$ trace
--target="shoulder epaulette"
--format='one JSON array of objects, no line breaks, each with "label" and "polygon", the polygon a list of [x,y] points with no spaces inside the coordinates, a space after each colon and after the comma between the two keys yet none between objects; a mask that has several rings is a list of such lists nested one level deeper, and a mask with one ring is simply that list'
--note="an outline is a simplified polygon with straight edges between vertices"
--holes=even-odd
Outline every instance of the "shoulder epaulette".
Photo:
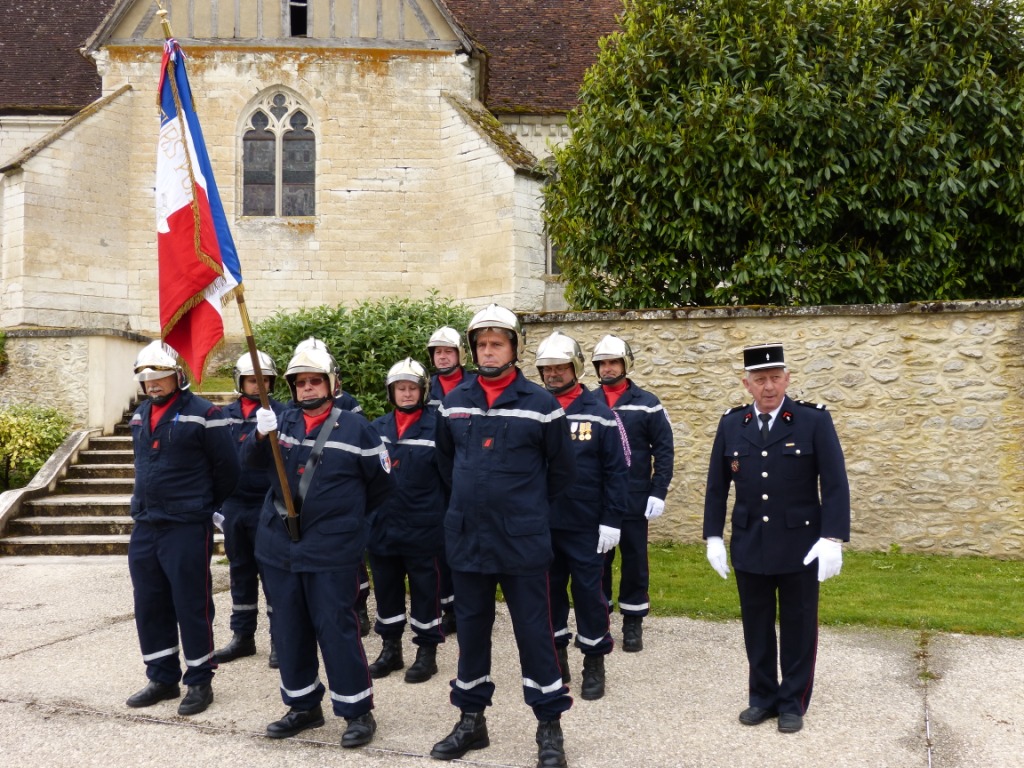
[{"label": "shoulder epaulette", "polygon": [[827,407],[823,404],[814,403],[809,401],[799,400],[794,401],[801,406],[809,407],[821,410],[827,410]]},{"label": "shoulder epaulette", "polygon": [[749,404],[743,404],[731,408],[726,410],[722,415],[725,416],[731,414],[735,412],[740,411],[749,407]]}]

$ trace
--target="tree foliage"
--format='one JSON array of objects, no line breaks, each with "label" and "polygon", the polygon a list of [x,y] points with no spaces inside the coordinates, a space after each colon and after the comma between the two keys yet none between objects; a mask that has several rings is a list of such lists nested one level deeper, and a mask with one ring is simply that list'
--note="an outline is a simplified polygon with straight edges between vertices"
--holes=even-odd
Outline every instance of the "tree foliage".
[{"label": "tree foliage", "polygon": [[570,114],[571,140],[555,153],[556,173],[545,192],[547,221],[572,306],[586,308],[740,304],[842,304],[1016,296],[1024,293],[1024,38],[1018,0],[627,0],[621,32],[603,40],[599,57],[584,79],[579,108]]},{"label": "tree foliage", "polygon": [[407,357],[419,361],[430,372],[426,345],[431,334],[440,326],[449,325],[463,332],[473,314],[469,308],[450,299],[443,299],[434,294],[426,299],[389,298],[361,303],[351,310],[343,306],[331,307],[323,306],[291,312],[279,312],[253,329],[259,348],[273,357],[281,374],[276,387],[276,395],[283,400],[291,399],[283,375],[296,345],[311,335],[323,341],[337,361],[344,390],[357,397],[368,418],[374,418],[388,410],[385,383],[387,371],[395,363]]},{"label": "tree foliage", "polygon": [[7,489],[24,487],[67,437],[70,432],[71,423],[68,417],[57,409],[25,405],[14,405],[0,409],[0,488]]}]

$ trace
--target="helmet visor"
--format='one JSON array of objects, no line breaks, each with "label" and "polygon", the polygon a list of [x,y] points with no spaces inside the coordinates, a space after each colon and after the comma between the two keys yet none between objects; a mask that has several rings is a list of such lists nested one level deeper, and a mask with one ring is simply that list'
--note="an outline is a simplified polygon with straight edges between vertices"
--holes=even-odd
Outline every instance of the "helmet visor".
[{"label": "helmet visor", "polygon": [[176,375],[177,372],[175,368],[155,366],[149,366],[135,371],[135,380],[142,382],[156,380]]}]

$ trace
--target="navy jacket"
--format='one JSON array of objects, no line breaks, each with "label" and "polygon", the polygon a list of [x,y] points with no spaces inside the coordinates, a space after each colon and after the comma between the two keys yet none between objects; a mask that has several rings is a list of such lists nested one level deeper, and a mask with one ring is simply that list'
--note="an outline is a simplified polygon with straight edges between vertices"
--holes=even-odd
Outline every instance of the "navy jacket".
[{"label": "navy jacket", "polygon": [[[224,502],[223,509],[260,509],[270,487],[270,479],[265,469],[243,464],[238,483],[230,497]],[[256,429],[255,410],[248,418],[244,417],[241,397],[222,409],[224,416],[228,423],[236,449],[239,451],[242,441]],[[270,397],[269,402],[272,410],[280,417],[284,410],[284,405]]]},{"label": "navy jacket", "polygon": [[239,462],[227,421],[218,407],[188,390],[182,390],[154,428],[150,429],[151,400],[140,403],[130,421],[133,438],[135,481],[131,503],[131,514],[134,520],[156,524],[207,522],[236,486],[239,476]]},{"label": "navy jacket", "polygon": [[461,384],[449,393],[438,411],[437,448],[442,475],[451,488],[451,498],[445,518],[445,541],[448,561],[453,570],[494,574],[528,575],[545,571],[551,562],[550,515],[552,498],[574,482],[575,458],[566,417],[554,396],[527,379],[520,370],[490,408],[478,380]]},{"label": "navy jacket", "polygon": [[[427,407],[436,410],[441,404],[445,396],[444,390],[440,380],[440,374],[435,373],[431,376],[429,388]],[[463,367],[463,377],[458,386],[472,382],[477,378],[478,373],[466,371]]]},{"label": "navy jacket", "polygon": [[[322,452],[315,474],[300,509],[301,541],[292,543],[283,518],[273,500],[278,499],[284,509],[283,496],[273,461],[269,440],[258,440],[254,433],[243,439],[241,454],[243,463],[265,468],[270,478],[272,493],[268,494],[262,509],[256,541],[256,556],[263,563],[291,572],[311,572],[339,570],[361,563],[369,532],[368,514],[383,502],[392,489],[389,456],[379,437],[364,418],[347,411],[341,411]],[[279,442],[291,493],[297,495],[302,474],[320,428],[307,435],[302,409],[293,408],[285,411],[279,422]]]},{"label": "navy jacket", "polygon": [[805,567],[802,560],[821,536],[848,540],[850,529],[850,494],[842,450],[830,415],[823,407],[786,398],[772,427],[766,444],[762,444],[760,429],[753,404],[732,409],[721,418],[712,449],[706,489],[703,537],[723,536],[730,483],[735,486],[730,548],[734,569],[759,574],[786,574],[817,567],[816,561]]},{"label": "navy jacket", "polygon": [[374,420],[371,425],[380,435],[390,455],[395,490],[374,514],[368,549],[376,555],[412,555],[435,556],[443,552],[443,519],[447,503],[446,487],[440,474],[435,445],[437,415],[433,410],[424,409],[416,422],[409,426],[401,438],[398,437],[395,413],[391,412]]},{"label": "navy jacket", "polygon": [[552,508],[551,525],[552,529],[591,530],[596,534],[599,524],[619,528],[628,503],[628,467],[626,457],[628,443],[624,426],[607,405],[602,394],[589,391],[583,386],[581,394],[569,404],[566,413],[576,454],[577,480],[558,497]]},{"label": "navy jacket", "polygon": [[665,500],[673,474],[674,466],[674,439],[668,415],[658,398],[629,380],[627,388],[612,408],[625,426],[629,442],[630,455],[629,482],[629,506],[625,518],[644,518],[648,498],[652,496]]}]

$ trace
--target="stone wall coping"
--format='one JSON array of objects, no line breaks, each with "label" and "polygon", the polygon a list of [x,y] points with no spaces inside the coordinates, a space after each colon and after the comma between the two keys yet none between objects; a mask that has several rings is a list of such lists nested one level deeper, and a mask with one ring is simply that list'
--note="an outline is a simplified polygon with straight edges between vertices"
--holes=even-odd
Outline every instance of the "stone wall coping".
[{"label": "stone wall coping", "polygon": [[14,328],[0,329],[8,338],[66,338],[103,336],[118,337],[142,343],[149,343],[154,339],[149,336],[131,331],[108,328],[54,328],[32,327],[18,327]]},{"label": "stone wall coping", "polygon": [[715,319],[787,317],[870,316],[888,316],[910,314],[920,314],[1019,311],[1024,309],[1024,299],[1004,299],[998,300],[912,302],[907,303],[786,307],[763,305],[716,307],[685,307],[669,309],[558,311],[519,313],[521,320],[526,323],[566,323],[608,321]]}]

